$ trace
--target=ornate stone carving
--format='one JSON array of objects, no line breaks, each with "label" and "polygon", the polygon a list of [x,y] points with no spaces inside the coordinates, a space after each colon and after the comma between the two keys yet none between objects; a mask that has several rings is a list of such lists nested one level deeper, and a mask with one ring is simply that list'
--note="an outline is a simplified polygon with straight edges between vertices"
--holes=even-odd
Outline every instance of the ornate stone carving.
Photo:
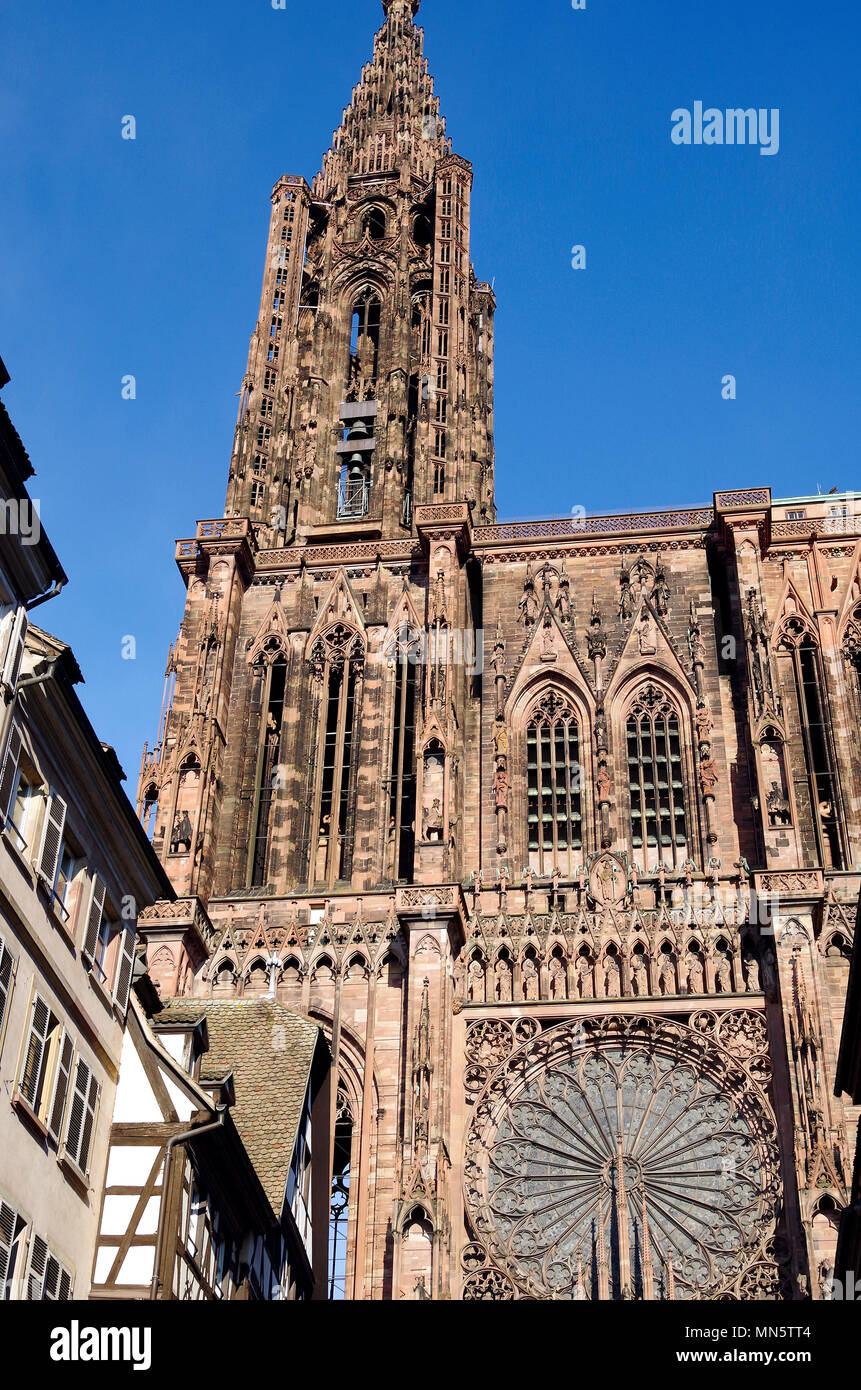
[{"label": "ornate stone carving", "polygon": [[556,1025],[514,1051],[496,1070],[477,1103],[468,1137],[465,1194],[471,1224],[500,1274],[515,1284],[523,1297],[556,1298],[592,1297],[670,1297],[668,1264],[672,1265],[672,1296],[679,1299],[722,1297],[743,1278],[746,1298],[770,1267],[763,1250],[774,1231],[778,1185],[774,1119],[765,1093],[734,1053],[761,1045],[759,1015],[699,1015],[705,1030],[662,1019],[615,1017]]}]

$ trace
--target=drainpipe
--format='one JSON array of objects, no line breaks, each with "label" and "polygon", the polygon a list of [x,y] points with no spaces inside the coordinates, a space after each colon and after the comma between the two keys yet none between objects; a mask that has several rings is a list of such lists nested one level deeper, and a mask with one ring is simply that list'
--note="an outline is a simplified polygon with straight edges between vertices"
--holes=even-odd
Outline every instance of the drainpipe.
[{"label": "drainpipe", "polygon": [[172,1137],[167,1143],[162,1178],[162,1196],[154,1263],[154,1271],[151,1285],[150,1300],[158,1300],[160,1286],[159,1269],[164,1240],[165,1216],[165,1205],[167,1201],[173,1151],[177,1145],[218,1129],[223,1128],[228,1109],[227,1103],[221,1102],[216,1105],[217,1119],[205,1125],[193,1128]]}]

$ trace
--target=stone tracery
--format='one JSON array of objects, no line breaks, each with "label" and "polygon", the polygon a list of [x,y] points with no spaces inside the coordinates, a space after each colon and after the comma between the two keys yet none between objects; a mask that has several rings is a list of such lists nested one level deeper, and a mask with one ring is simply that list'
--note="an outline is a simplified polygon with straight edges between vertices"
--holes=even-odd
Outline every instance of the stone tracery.
[{"label": "stone tracery", "polygon": [[768,1077],[764,1028],[758,1015],[744,1013],[720,1018],[698,1014],[694,1028],[674,1021],[621,1018],[557,1025],[518,1046],[494,1024],[492,1033],[472,1034],[469,1046],[491,1062],[509,1049],[479,1097],[467,1147],[466,1201],[472,1227],[499,1275],[515,1284],[522,1297],[667,1299],[671,1282],[677,1299],[728,1295],[763,1257],[763,1247],[774,1235],[777,1182],[774,1119],[762,1085]]}]

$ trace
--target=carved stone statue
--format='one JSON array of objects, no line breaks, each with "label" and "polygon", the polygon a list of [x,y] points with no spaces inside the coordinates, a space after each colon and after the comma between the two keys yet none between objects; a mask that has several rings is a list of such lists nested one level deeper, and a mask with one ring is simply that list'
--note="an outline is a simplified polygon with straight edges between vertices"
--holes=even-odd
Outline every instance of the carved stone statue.
[{"label": "carved stone statue", "polygon": [[649,991],[648,972],[645,957],[642,952],[635,951],[632,957],[631,966],[631,973],[632,989],[635,996],[640,997],[645,997]]},{"label": "carved stone statue", "polygon": [[171,853],[190,852],[192,836],[192,826],[187,810],[176,815],[171,840]]},{"label": "carved stone statue", "polygon": [[592,963],[587,955],[579,955],[577,962],[577,977],[578,993],[581,998],[592,998],[594,994]]},{"label": "carved stone statue", "polygon": [[537,1000],[539,996],[539,974],[534,960],[530,957],[526,957],[522,966],[523,997],[528,1000]]},{"label": "carved stone statue", "polygon": [[702,791],[704,797],[714,796],[717,785],[720,779],[715,761],[709,758],[701,761],[699,769]]},{"label": "carved stone statue", "polygon": [[554,999],[561,999],[566,997],[567,990],[566,985],[566,975],[564,963],[559,957],[553,956],[550,962],[550,996]]},{"label": "carved stone statue", "polygon": [[504,766],[500,765],[497,768],[494,779],[494,792],[495,806],[497,810],[502,809],[508,810],[508,780],[506,771]]},{"label": "carved stone statue", "polygon": [[427,842],[435,842],[442,840],[443,826],[443,821],[441,803],[439,798],[434,798],[431,808],[424,807],[422,817],[422,837]]},{"label": "carved stone statue", "polygon": [[752,952],[744,957],[744,973],[747,991],[752,993],[759,992],[761,987],[760,982],[760,974],[759,965],[756,957]]}]

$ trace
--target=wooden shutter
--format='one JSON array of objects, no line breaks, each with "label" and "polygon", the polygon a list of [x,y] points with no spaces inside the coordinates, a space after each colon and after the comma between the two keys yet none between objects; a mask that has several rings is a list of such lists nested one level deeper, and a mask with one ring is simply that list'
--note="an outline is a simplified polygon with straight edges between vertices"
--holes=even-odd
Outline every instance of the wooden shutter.
[{"label": "wooden shutter", "polygon": [[4,940],[0,936],[0,1040],[2,1040],[2,1030],[11,989],[13,968],[13,959],[9,952]]},{"label": "wooden shutter", "polygon": [[56,793],[48,798],[37,865],[39,873],[52,890],[54,888],[62,845],[67,809],[66,801]]},{"label": "wooden shutter", "polygon": [[11,814],[13,795],[16,789],[17,776],[23,744],[20,732],[17,725],[13,724],[10,733],[0,775],[0,820],[4,824]]},{"label": "wooden shutter", "polygon": [[64,1031],[59,1048],[53,1092],[48,1117],[48,1128],[51,1138],[59,1144],[74,1055],[74,1044],[69,1034]]},{"label": "wooden shutter", "polygon": [[65,1152],[83,1174],[87,1173],[100,1086],[87,1064],[79,1056],[75,1066],[75,1077],[65,1141]]},{"label": "wooden shutter", "polygon": [[116,975],[116,980],[114,992],[114,1000],[123,1016],[127,1010],[131,985],[135,954],[136,937],[134,929],[126,926],[121,929],[120,951]]},{"label": "wooden shutter", "polygon": [[18,1221],[18,1214],[7,1202],[0,1202],[0,1302],[8,1297],[8,1284],[13,1274],[15,1240]]},{"label": "wooden shutter", "polygon": [[100,933],[106,892],[106,886],[104,882],[98,875],[94,875],[93,879],[87,923],[83,947],[83,953],[90,962],[94,961]]},{"label": "wooden shutter", "polygon": [[68,1272],[54,1255],[49,1253],[47,1258],[43,1297],[45,1300],[56,1301],[68,1301],[71,1282],[71,1277]]},{"label": "wooden shutter", "polygon": [[23,658],[28,627],[28,621],[26,611],[23,607],[18,610],[9,643],[5,653],[2,672],[2,681],[13,693],[16,689]]},{"label": "wooden shutter", "polygon": [[51,1017],[49,1008],[38,994],[33,999],[30,1024],[20,1084],[21,1095],[34,1110],[38,1108],[39,1090],[46,1061],[48,1046],[48,1037]]},{"label": "wooden shutter", "polygon": [[26,1300],[31,1301],[41,1301],[43,1297],[44,1285],[48,1256],[48,1248],[43,1238],[35,1234],[31,1237],[26,1279]]}]

